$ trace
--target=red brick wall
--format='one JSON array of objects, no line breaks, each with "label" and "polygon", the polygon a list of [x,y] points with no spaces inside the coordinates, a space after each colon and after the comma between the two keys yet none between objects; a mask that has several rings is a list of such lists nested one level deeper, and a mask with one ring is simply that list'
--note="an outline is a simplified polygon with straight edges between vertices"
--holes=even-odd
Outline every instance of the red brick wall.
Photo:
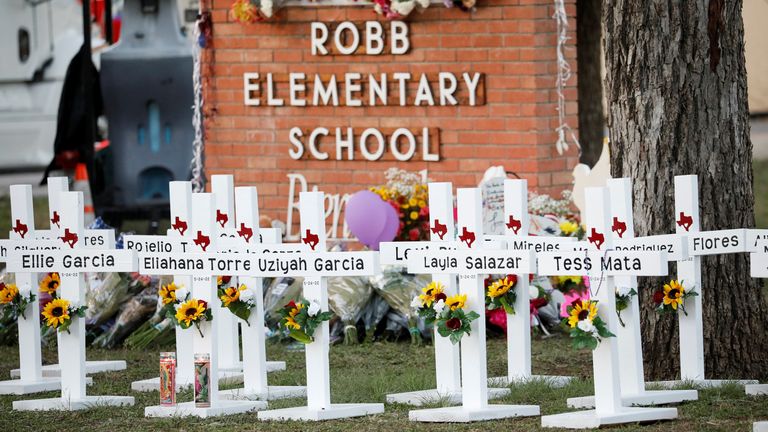
[{"label": "red brick wall", "polygon": [[[202,2],[212,11],[214,36],[212,48],[205,51],[203,59],[206,139],[205,143],[206,174],[234,173],[237,185],[258,185],[262,214],[285,220],[288,190],[286,173],[301,172],[310,184],[330,193],[349,193],[384,182],[383,171],[394,165],[413,171],[427,168],[433,180],[452,181],[457,186],[475,185],[489,166],[500,165],[528,179],[530,188],[550,193],[571,184],[570,171],[578,160],[573,146],[567,156],[558,156],[555,147],[557,120],[555,83],[556,71],[556,30],[552,0],[479,0],[475,14],[434,4],[422,14],[413,13],[408,17],[411,47],[407,55],[312,56],[310,49],[310,24],[313,20],[329,23],[347,20],[358,22],[378,19],[370,6],[294,7],[283,9],[270,21],[246,26],[233,21],[227,12],[233,0],[206,0]],[[432,73],[440,72],[484,72],[486,104],[477,106],[441,107],[287,107],[245,106],[243,102],[243,72],[328,74],[393,72]],[[304,129],[344,127],[391,129],[404,126],[418,132],[424,127],[440,128],[441,161],[424,163],[418,157],[409,162],[395,162],[389,153],[380,161],[368,162],[356,150],[355,161],[326,160],[290,159],[288,130],[295,125]],[[577,124],[575,38],[575,0],[566,1],[570,27],[567,55],[574,74],[566,91],[568,122],[574,129]]]}]

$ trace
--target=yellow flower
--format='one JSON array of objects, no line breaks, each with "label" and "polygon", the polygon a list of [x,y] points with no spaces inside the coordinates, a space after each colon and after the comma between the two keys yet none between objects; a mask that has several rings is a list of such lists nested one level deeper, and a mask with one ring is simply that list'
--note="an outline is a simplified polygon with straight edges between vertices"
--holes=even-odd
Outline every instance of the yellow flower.
[{"label": "yellow flower", "polygon": [[193,322],[199,319],[205,312],[205,305],[196,299],[190,299],[181,305],[176,312],[175,318],[180,322],[184,322],[188,327]]},{"label": "yellow flower", "polygon": [[669,283],[664,285],[664,294],[663,303],[666,305],[670,305],[675,311],[678,306],[683,304],[683,296],[685,292],[685,288],[676,280],[671,280]]},{"label": "yellow flower", "polygon": [[56,328],[70,319],[69,310],[69,301],[62,299],[52,299],[45,307],[42,313],[43,316],[46,320],[47,325],[50,327]]},{"label": "yellow flower", "polygon": [[291,309],[289,313],[289,317],[293,320],[293,318],[306,306],[302,303],[296,303],[296,307]]},{"label": "yellow flower", "polygon": [[557,276],[556,278],[558,285],[564,285],[570,282],[576,285],[580,285],[582,282],[582,277],[580,276]]},{"label": "yellow flower", "polygon": [[460,308],[464,308],[466,302],[467,296],[466,294],[458,294],[447,298],[445,303],[452,311]]},{"label": "yellow flower", "polygon": [[162,304],[165,305],[176,302],[177,300],[176,293],[177,287],[174,282],[170,282],[172,283],[166,284],[161,286],[159,290],[159,295],[162,301]]},{"label": "yellow flower", "polygon": [[0,284],[2,287],[0,290],[0,304],[7,304],[12,302],[19,292],[17,287],[13,284]]},{"label": "yellow flower", "polygon": [[233,19],[241,23],[252,23],[258,20],[258,13],[256,7],[248,0],[236,0],[232,5],[231,10],[231,14]]},{"label": "yellow flower", "polygon": [[579,226],[577,223],[565,220],[567,221],[560,222],[559,227],[562,233],[566,235],[570,235],[578,230]]},{"label": "yellow flower", "polygon": [[422,288],[423,295],[418,295],[422,302],[422,306],[427,307],[431,306],[434,301],[435,303],[435,297],[439,294],[443,293],[444,287],[440,282],[432,281],[426,287]]},{"label": "yellow flower", "polygon": [[418,205],[420,208],[424,208],[427,205],[425,200],[422,199],[418,201]]},{"label": "yellow flower", "polygon": [[413,220],[417,220],[419,216],[419,213],[415,211],[411,211],[413,212],[410,212],[410,219]]},{"label": "yellow flower", "polygon": [[239,289],[235,287],[229,287],[224,290],[224,294],[220,297],[225,307],[229,307],[231,303],[238,301],[240,296],[240,291],[245,290],[245,285],[241,285]]},{"label": "yellow flower", "polygon": [[410,198],[408,202],[409,206],[414,207],[418,205],[418,200],[414,198]]},{"label": "yellow flower", "polygon": [[300,330],[301,326],[297,323],[293,317],[289,316],[284,318],[285,324],[284,322],[285,327],[290,328],[292,328],[296,330]]},{"label": "yellow flower", "polygon": [[587,319],[592,320],[596,317],[597,313],[597,307],[595,302],[587,300],[582,300],[581,302],[577,303],[572,307],[568,321],[571,328],[575,328],[577,326],[578,322]]},{"label": "yellow flower", "polygon": [[487,290],[487,295],[492,298],[496,298],[501,296],[507,293],[512,287],[512,283],[505,278],[497,280],[490,285]]},{"label": "yellow flower", "polygon": [[55,272],[51,273],[48,273],[45,277],[41,282],[39,286],[41,292],[45,292],[51,295],[54,295],[59,287],[61,282],[59,274]]}]

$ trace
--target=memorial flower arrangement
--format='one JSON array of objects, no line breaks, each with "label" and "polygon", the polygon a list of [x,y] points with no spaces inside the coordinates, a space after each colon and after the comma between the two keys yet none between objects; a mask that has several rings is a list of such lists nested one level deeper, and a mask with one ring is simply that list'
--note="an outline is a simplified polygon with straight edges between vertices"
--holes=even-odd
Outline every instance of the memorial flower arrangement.
[{"label": "memorial flower arrangement", "polygon": [[161,315],[174,321],[176,321],[175,317],[178,305],[187,300],[190,295],[189,291],[183,286],[178,286],[173,282],[165,284],[161,284],[158,292],[159,300],[161,301],[162,305]]},{"label": "memorial flower arrangement", "polygon": [[314,341],[314,333],[316,329],[322,322],[330,320],[333,315],[331,312],[322,312],[319,304],[315,302],[299,301],[300,302],[291,301],[279,311],[281,316],[280,324],[287,330],[292,338],[304,344],[308,344]]},{"label": "memorial flower arrangement", "polygon": [[29,304],[35,301],[36,297],[28,288],[20,290],[15,284],[8,283],[8,284],[0,282],[0,306],[3,310],[3,320],[10,319],[16,320],[20,316],[25,319],[24,311]]},{"label": "memorial flower arrangement", "polygon": [[176,324],[184,329],[189,329],[193,324],[197,329],[202,338],[204,336],[199,325],[204,321],[212,321],[213,317],[207,302],[203,300],[192,298],[175,305],[175,313],[172,318]]},{"label": "memorial flower arrangement", "polygon": [[[444,292],[444,287],[440,282],[432,281],[423,288],[421,294],[413,298],[411,305],[417,311],[418,315],[424,319],[426,324],[433,324],[437,317],[439,308],[441,311],[447,299],[447,295]],[[440,302],[440,306],[436,305]]]},{"label": "memorial flower arrangement", "polygon": [[467,299],[466,293],[448,297],[446,300],[440,300],[434,303],[433,308],[436,313],[435,323],[439,335],[443,337],[448,337],[453,344],[457,344],[465,334],[469,335],[471,330],[470,323],[479,317],[479,314],[473,311],[466,313],[464,309]]},{"label": "memorial flower arrangement", "polygon": [[256,300],[254,296],[254,292],[243,283],[238,287],[233,286],[225,287],[218,287],[217,294],[220,298],[222,307],[229,309],[234,315],[246,322],[247,325],[250,326],[249,319],[251,313],[251,309],[256,306]]},{"label": "memorial flower arrangement", "polygon": [[276,8],[274,0],[237,0],[232,3],[230,10],[230,14],[233,20],[242,24],[251,24],[269,19],[273,16]]},{"label": "memorial flower arrangement", "polygon": [[619,322],[624,328],[626,324],[622,321],[621,312],[629,307],[630,302],[632,298],[637,295],[637,291],[633,288],[624,286],[617,286],[616,289],[615,298],[616,310]]},{"label": "memorial flower arrangement", "polygon": [[42,314],[46,326],[60,331],[67,331],[69,334],[69,328],[74,317],[85,317],[87,306],[76,304],[65,299],[60,298],[57,291],[61,283],[59,273],[53,272],[47,274],[42,280],[39,285],[40,291],[49,294],[52,300],[45,305],[43,309]]},{"label": "memorial flower arrangement", "polygon": [[[515,314],[514,305],[516,298],[516,293],[514,289],[517,283],[517,275],[508,275],[504,278],[501,278],[489,284],[486,288],[485,302],[488,310],[503,308],[506,313],[511,315]],[[536,292],[538,297],[538,289]]]},{"label": "memorial flower arrangement", "polygon": [[369,189],[378,195],[396,210],[401,221],[394,241],[409,241],[428,240],[430,229],[429,225],[428,188],[422,177],[418,174],[395,168],[391,168],[386,171],[385,176],[387,184]]},{"label": "memorial flower arrangement", "polygon": [[568,317],[563,319],[563,323],[568,328],[574,349],[596,349],[602,338],[615,337],[615,335],[609,331],[605,323],[597,314],[598,310],[597,301],[591,300],[582,300],[573,303],[567,307]]},{"label": "memorial flower arrangement", "polygon": [[671,280],[665,284],[653,294],[653,300],[656,306],[656,311],[661,314],[673,313],[681,309],[686,316],[687,314],[685,307],[685,299],[699,295],[691,289],[687,289],[683,284],[683,281]]}]

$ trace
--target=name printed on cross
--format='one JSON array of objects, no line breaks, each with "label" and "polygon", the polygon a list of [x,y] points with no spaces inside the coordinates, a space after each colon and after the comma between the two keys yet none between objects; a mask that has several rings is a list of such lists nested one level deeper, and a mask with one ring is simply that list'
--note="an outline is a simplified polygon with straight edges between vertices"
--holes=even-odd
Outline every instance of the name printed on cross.
[{"label": "name printed on cross", "polygon": [[135,271],[136,265],[136,257],[134,251],[122,250],[101,251],[84,249],[80,250],[53,250],[45,252],[34,251],[12,250],[8,258],[8,272],[26,272],[30,273],[55,271],[72,272],[128,272]]},{"label": "name printed on cross", "polygon": [[618,240],[614,241],[614,249],[621,251],[638,251],[661,252],[666,252],[669,256],[669,260],[674,261],[681,261],[688,258],[687,248],[687,244],[682,237],[674,234],[662,235],[644,237],[640,237]]},{"label": "name printed on cross", "polygon": [[[582,252],[578,251],[568,252],[546,252],[537,254],[538,262],[538,274],[550,276],[563,275],[563,276],[577,274],[581,272],[599,271],[605,276],[631,275],[640,276],[646,276],[666,274],[668,258],[666,252],[644,252],[611,250],[603,252],[598,251]],[[600,267],[596,267],[598,262]]]},{"label": "name printed on cross", "polygon": [[408,271],[412,273],[453,274],[471,274],[492,273],[515,274],[532,272],[535,267],[535,259],[532,253],[502,250],[467,250],[429,251],[413,251],[413,258],[408,260]]},{"label": "name printed on cross", "polygon": [[134,251],[138,253],[157,253],[161,252],[166,253],[185,253],[192,250],[191,246],[192,242],[181,237],[164,237],[149,235],[128,235],[124,237],[124,245],[125,249]]},{"label": "name printed on cross", "polygon": [[707,255],[744,252],[747,250],[746,233],[746,229],[733,229],[731,230],[709,231],[703,231],[689,235],[688,240],[688,247],[690,255]]},{"label": "name printed on cross", "polygon": [[297,252],[289,254],[267,254],[218,253],[214,255],[201,253],[192,253],[176,256],[155,253],[141,254],[139,258],[139,273],[148,275],[189,274],[196,276],[208,276],[216,274],[225,274],[235,276],[261,276],[266,277],[289,276],[361,276],[373,273],[377,266],[375,253],[371,252],[326,252],[316,253]]},{"label": "name printed on cross", "polygon": [[563,250],[572,250],[568,246],[574,246],[577,239],[568,237],[555,237],[543,236],[539,237],[535,236],[518,238],[500,235],[485,235],[485,241],[493,240],[507,243],[508,250],[519,251],[533,251],[537,253],[544,252],[551,252]]},{"label": "name printed on cross", "polygon": [[414,251],[430,251],[453,250],[459,249],[457,243],[453,242],[442,242],[439,244],[431,244],[427,242],[415,241],[405,241],[401,242],[387,242],[381,243],[379,253],[381,264],[390,265],[406,265],[409,258]]}]

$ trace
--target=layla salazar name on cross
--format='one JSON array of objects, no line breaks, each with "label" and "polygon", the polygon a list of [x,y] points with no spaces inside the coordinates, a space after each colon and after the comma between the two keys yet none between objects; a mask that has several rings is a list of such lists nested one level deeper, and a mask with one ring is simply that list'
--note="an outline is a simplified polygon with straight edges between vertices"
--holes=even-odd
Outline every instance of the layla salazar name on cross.
[{"label": "layla salazar name on cross", "polygon": [[322,272],[354,271],[365,270],[365,263],[363,259],[354,257],[334,258],[319,257],[313,258],[278,256],[267,256],[232,258],[211,257],[199,258],[185,258],[146,256],[142,258],[142,268],[147,269],[169,271],[169,273],[177,271],[181,272],[191,270],[217,272],[226,272],[237,275],[244,275],[250,272],[261,274],[280,274],[285,275],[301,273],[307,273],[311,271]]},{"label": "layla salazar name on cross", "polygon": [[452,270],[462,270],[467,271],[480,270],[491,270],[506,271],[519,270],[521,265],[521,257],[506,256],[502,257],[482,256],[477,257],[467,256],[462,259],[451,257],[447,257],[423,256],[423,266],[428,269],[433,269],[441,271]]}]

